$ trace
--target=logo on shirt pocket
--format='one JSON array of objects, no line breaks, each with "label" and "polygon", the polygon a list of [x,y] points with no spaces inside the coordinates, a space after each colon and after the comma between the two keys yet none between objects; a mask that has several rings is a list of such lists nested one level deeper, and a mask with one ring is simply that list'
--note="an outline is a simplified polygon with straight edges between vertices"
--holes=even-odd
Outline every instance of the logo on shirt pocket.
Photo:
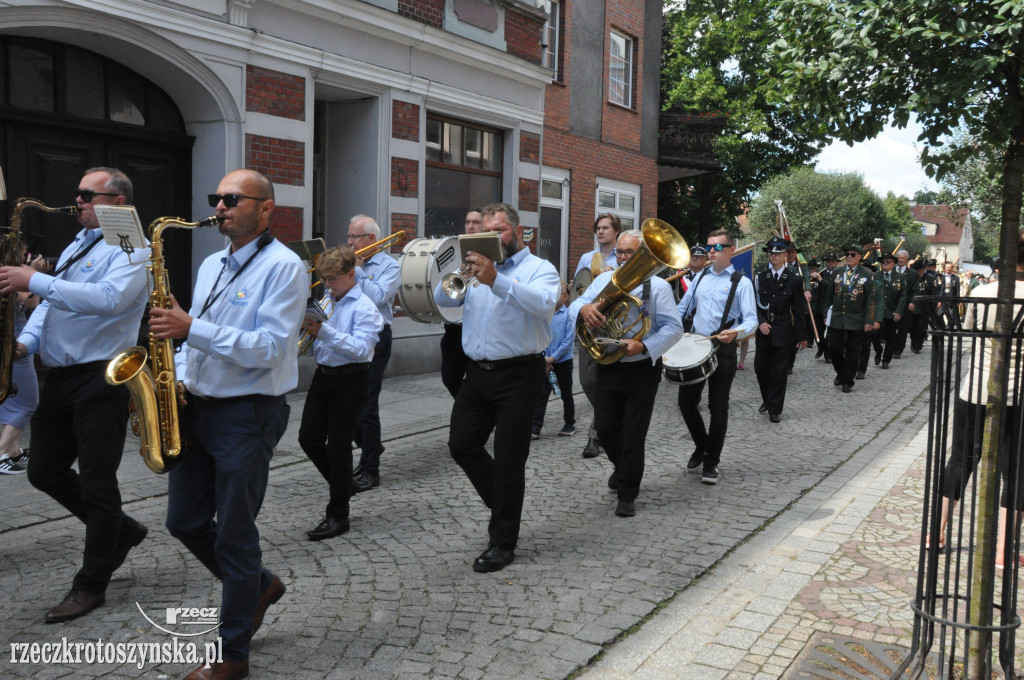
[{"label": "logo on shirt pocket", "polygon": [[83,264],[80,269],[81,272],[86,273],[90,272],[95,266],[96,262],[90,259]]},{"label": "logo on shirt pocket", "polygon": [[247,289],[243,288],[237,291],[230,299],[231,304],[238,306],[243,306],[247,305],[250,293]]}]

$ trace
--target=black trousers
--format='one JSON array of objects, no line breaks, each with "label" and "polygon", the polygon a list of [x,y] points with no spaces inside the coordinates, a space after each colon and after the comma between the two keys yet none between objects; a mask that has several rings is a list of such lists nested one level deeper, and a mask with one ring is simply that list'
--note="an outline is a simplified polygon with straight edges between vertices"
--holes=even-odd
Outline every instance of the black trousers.
[{"label": "black trousers", "polygon": [[[875,347],[877,352],[880,348],[882,352],[882,361],[887,364],[891,362],[898,345],[898,337],[902,323],[902,317],[900,323],[891,318],[885,319],[882,327],[876,335]],[[880,342],[884,342],[884,348],[879,347]]]},{"label": "black trousers", "polygon": [[381,426],[379,414],[379,400],[384,374],[391,354],[392,344],[392,326],[385,324],[379,336],[370,366],[369,387],[364,408],[357,424],[354,439],[361,449],[358,471],[379,475],[379,462],[384,449],[382,443]]},{"label": "black trousers", "polygon": [[[573,360],[569,359],[563,362],[553,363],[552,370],[558,383],[563,405],[563,420],[566,425],[575,425],[575,410],[572,379],[573,371]],[[541,398],[537,402],[533,418],[533,429],[538,430],[542,427],[546,412],[546,408],[552,391],[553,391],[549,377],[545,375],[543,381]]]},{"label": "black trousers", "polygon": [[791,345],[772,346],[770,339],[758,332],[755,342],[756,351],[754,367],[762,400],[767,406],[769,415],[780,415],[783,410],[788,379],[789,358],[791,354]]},{"label": "black trousers", "polygon": [[[984,427],[987,408],[985,404],[971,403],[957,397],[954,408],[953,436],[950,456],[944,469],[942,482],[943,496],[958,502],[967,488],[980,459],[984,433]],[[997,455],[997,465],[1000,475],[1002,489],[1000,507],[1007,507],[1008,476],[1011,472],[1017,476],[1015,505],[1018,511],[1024,511],[1024,453],[1019,435],[1021,411],[1019,407],[1010,406],[1006,409],[1005,420],[1001,429]]]},{"label": "black trousers", "polygon": [[329,369],[317,368],[308,391],[303,411],[298,439],[300,446],[329,485],[329,498],[325,515],[341,520],[349,518],[349,499],[352,494],[352,440],[358,416],[365,402],[369,384],[369,363]]},{"label": "black trousers", "polygon": [[[29,480],[33,486],[50,496],[85,524],[85,544],[82,566],[74,578],[72,588],[89,592],[105,592],[113,569],[113,557],[121,532],[139,525],[123,513],[117,475],[126,439],[129,393],[123,386],[109,386],[104,379],[105,361],[71,367],[51,369],[47,375],[38,406],[31,420]],[[77,460],[78,472],[71,466]]]},{"label": "black trousers", "polygon": [[637,497],[645,466],[645,442],[652,415],[662,370],[662,362],[651,363],[649,359],[636,362],[619,362],[606,365],[597,364],[598,378],[595,413],[595,419],[601,443],[614,467],[618,486],[618,500],[631,501]]},{"label": "black trousers", "polygon": [[881,338],[882,328],[866,332],[862,335],[861,348],[858,363],[858,371],[863,372],[867,371],[868,366],[872,349],[876,344],[881,342]]},{"label": "black trousers", "polygon": [[[697,449],[703,452],[705,466],[717,466],[720,460],[728,427],[729,396],[737,365],[736,347],[735,343],[719,346],[717,351],[718,367],[708,379],[695,384],[679,386],[678,405],[682,416]],[[708,388],[708,403],[710,414],[710,424],[706,426],[698,409],[706,381]]]},{"label": "black trousers", "polygon": [[922,313],[920,314],[911,314],[910,341],[912,350],[919,350],[923,349],[924,343],[927,337],[927,332],[928,326],[926,314]]},{"label": "black trousers", "polygon": [[829,327],[829,349],[834,370],[842,385],[854,385],[860,355],[861,345],[864,334],[864,330],[844,330],[833,327]]},{"label": "black trousers", "polygon": [[[488,530],[490,545],[513,550],[518,540],[525,489],[525,466],[529,453],[532,414],[539,397],[544,377],[544,360],[539,356],[520,363],[488,371],[472,361],[468,362],[466,376],[454,404],[451,415],[449,447],[452,458],[464,471],[491,514]],[[493,430],[494,436],[494,450],[493,457],[484,446]]]},{"label": "black trousers", "polygon": [[462,383],[466,370],[467,359],[462,346],[462,324],[444,323],[444,333],[440,342],[441,358],[441,376],[442,382],[454,399],[457,395]]}]

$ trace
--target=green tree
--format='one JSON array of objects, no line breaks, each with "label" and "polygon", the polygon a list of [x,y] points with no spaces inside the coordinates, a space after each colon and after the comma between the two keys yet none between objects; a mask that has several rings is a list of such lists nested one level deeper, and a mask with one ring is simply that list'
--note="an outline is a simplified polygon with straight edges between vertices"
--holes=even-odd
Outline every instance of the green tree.
[{"label": "green tree", "polygon": [[960,128],[953,132],[951,146],[969,152],[941,179],[943,202],[970,210],[974,240],[974,262],[986,262],[998,254],[1002,190],[1001,186],[1002,158],[998,151],[964,129]]},{"label": "green tree", "polygon": [[767,241],[776,225],[777,210],[775,201],[781,200],[788,219],[793,239],[809,260],[813,256],[820,259],[828,250],[840,250],[852,243],[863,244],[888,234],[888,222],[882,200],[864,182],[861,175],[854,173],[823,173],[804,166],[766,183],[752,205],[749,215],[750,233],[759,241]]},{"label": "green tree", "polygon": [[[942,144],[958,125],[996,151],[1001,160],[1000,256],[1005,263],[1015,261],[1020,226],[1024,169],[1024,61],[1024,3],[1009,0],[845,0],[774,0],[773,27],[780,36],[774,51],[784,65],[774,72],[795,110],[815,114],[818,126],[832,136],[851,143],[876,136],[891,118],[904,127],[913,113],[923,128],[921,162],[927,172],[940,180],[971,152],[970,147]],[[997,514],[996,479],[996,453],[1002,424],[1001,404],[1006,403],[1009,351],[1003,338],[1011,329],[1013,306],[1001,305],[996,314],[988,408],[978,479],[978,562],[972,576],[970,623],[982,627],[991,626],[994,589],[994,518]],[[991,633],[984,630],[970,637],[969,656],[971,680],[991,677]],[[1000,277],[998,296],[1005,300],[1014,298],[1014,277],[1008,274]]]},{"label": "green tree", "polygon": [[[882,245],[884,251],[890,252],[898,245],[907,252],[912,260],[930,248],[930,243],[922,233],[920,225],[913,218],[907,199],[902,196],[896,196],[891,190],[883,201],[887,222],[887,233]],[[900,245],[900,233],[906,236],[905,241]]]},{"label": "green tree", "polygon": [[723,171],[664,183],[659,188],[659,217],[678,227],[685,237],[703,242],[708,232],[717,228],[736,229],[735,220],[766,180],[812,159],[823,146],[823,134],[807,123],[811,114],[786,107],[778,85],[764,77],[773,56],[769,46],[776,36],[769,30],[767,3],[744,0],[666,0],[663,35],[662,96],[664,110],[698,116],[714,116],[726,124],[717,142],[716,158]]}]

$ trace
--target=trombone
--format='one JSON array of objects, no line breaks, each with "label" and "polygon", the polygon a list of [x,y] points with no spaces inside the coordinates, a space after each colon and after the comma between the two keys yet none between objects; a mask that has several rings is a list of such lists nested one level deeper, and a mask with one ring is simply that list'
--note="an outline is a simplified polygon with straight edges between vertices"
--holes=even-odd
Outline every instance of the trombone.
[{"label": "trombone", "polygon": [[[381,251],[390,247],[405,236],[405,230],[400,230],[387,237],[371,244],[355,252],[356,258],[364,260],[374,256]],[[315,339],[308,331],[304,330],[299,334],[297,345],[298,356],[304,356],[312,347]],[[329,290],[324,294],[317,304],[324,312],[329,320],[334,311]],[[322,280],[318,280],[310,286],[310,290],[322,284]],[[316,270],[315,264],[309,271],[311,273]],[[329,303],[331,307],[330,312],[327,311]]]}]

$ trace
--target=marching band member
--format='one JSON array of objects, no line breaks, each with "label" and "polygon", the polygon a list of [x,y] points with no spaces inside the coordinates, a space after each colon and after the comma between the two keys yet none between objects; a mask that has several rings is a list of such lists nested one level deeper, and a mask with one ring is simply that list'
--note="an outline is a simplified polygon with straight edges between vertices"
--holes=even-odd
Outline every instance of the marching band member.
[{"label": "marching band member", "polygon": [[[663,278],[653,277],[629,293],[640,299],[651,321],[650,331],[641,340],[633,338],[619,338],[624,344],[625,356],[616,362],[608,364],[597,364],[596,400],[594,417],[600,439],[614,468],[608,484],[617,494],[616,516],[631,517],[635,515],[635,500],[638,495],[645,465],[645,444],[662,370],[661,356],[681,338],[683,330],[670,285]],[[595,279],[587,291],[570,306],[570,319],[582,318],[590,329],[599,329],[605,321],[598,304],[592,302],[611,280],[612,272],[606,272]],[[642,246],[642,231],[630,230],[619,235],[615,252],[620,267]],[[638,310],[631,305],[627,324],[637,321]]]},{"label": "marching band member", "polygon": [[[480,253],[470,253],[466,258],[479,285],[469,287],[461,302],[449,299],[438,284],[433,295],[439,306],[463,306],[463,348],[469,360],[465,380],[457,396],[451,414],[449,448],[453,459],[464,471],[490,512],[488,548],[474,561],[473,569],[478,572],[499,571],[512,562],[519,533],[525,489],[525,465],[529,452],[532,416],[544,377],[543,351],[551,342],[551,322],[560,287],[559,275],[552,264],[534,255],[523,245],[518,213],[511,205],[499,203],[486,206],[482,211],[484,231],[499,232],[505,259],[500,265]],[[484,447],[492,431],[495,435],[493,457]]]},{"label": "marching band member", "polygon": [[329,484],[330,496],[324,518],[308,535],[310,540],[321,540],[339,535],[349,530],[349,501],[352,491],[352,439],[357,419],[364,404],[369,385],[370,365],[384,322],[376,306],[361,291],[354,280],[356,259],[353,249],[335,246],[318,257],[316,269],[331,297],[332,310],[326,322],[307,316],[301,326],[314,337],[313,352],[317,365],[305,402],[298,439],[300,446]]},{"label": "marching band member", "polygon": [[[462,348],[462,323],[446,323],[440,344],[441,356],[441,376],[442,382],[454,399],[457,395],[465,375],[467,358]],[[472,209],[466,214],[464,228],[466,234],[480,233],[482,229],[482,216],[479,209]]]},{"label": "marching band member", "polygon": [[[716,230],[709,235],[706,246],[712,265],[696,278],[678,306],[679,314],[685,318],[692,313],[694,332],[708,337],[715,336],[718,367],[707,380],[710,423],[707,427],[698,409],[705,381],[679,387],[678,406],[696,448],[687,463],[687,471],[702,472],[702,483],[717,484],[719,477],[719,465],[728,426],[728,406],[730,393],[737,366],[737,345],[734,341],[736,337],[750,335],[758,325],[752,282],[730,265],[735,241],[727,230]],[[720,333],[728,329],[735,332]]]},{"label": "marching band member", "polygon": [[[105,602],[105,591],[113,572],[123,564],[129,551],[144,540],[149,529],[123,513],[117,475],[126,437],[130,392],[105,383],[106,363],[119,352],[136,344],[140,321],[149,296],[145,262],[150,250],[136,250],[132,258],[118,246],[105,245],[93,205],[131,205],[133,194],[132,182],[119,169],[99,167],[86,170],[76,189],[77,218],[82,229],[61,255],[52,276],[27,266],[0,267],[0,292],[30,292],[43,299],[19,336],[15,352],[16,360],[37,352],[43,364],[50,367],[31,426],[28,478],[33,486],[48,494],[85,524],[85,545],[82,563],[64,600],[44,614],[46,623],[64,622],[86,614]],[[78,472],[71,467],[78,460]]]},{"label": "marching band member", "polygon": [[[400,268],[396,260],[385,250],[381,250],[365,261],[359,261],[356,270],[356,281],[365,295],[375,304],[384,320],[384,327],[379,334],[379,338],[371,363],[369,389],[365,407],[359,419],[354,438],[361,450],[360,461],[354,473],[353,490],[356,494],[379,486],[379,462],[384,449],[381,438],[381,426],[379,414],[379,400],[384,374],[391,355],[392,341],[393,303],[401,282]],[[374,219],[363,215],[356,215],[348,225],[347,244],[355,250],[360,250],[380,240],[380,228]]]},{"label": "marching band member", "polygon": [[156,339],[179,338],[186,340],[176,358],[177,374],[188,392],[181,414],[182,433],[191,439],[191,447],[170,474],[166,526],[223,585],[219,634],[223,640],[223,662],[197,668],[185,680],[234,680],[248,676],[250,642],[268,607],[285,595],[285,585],[262,565],[256,520],[265,495],[272,452],[286,428],[289,413],[284,394],[298,385],[297,339],[308,293],[308,275],[298,256],[271,236],[269,226],[275,203],[272,182],[256,171],[241,169],[227,173],[209,199],[221,221],[220,232],[230,240],[229,247],[206,258],[197,274],[192,309],[187,313],[175,303],[171,309],[151,309],[150,330]]}]

